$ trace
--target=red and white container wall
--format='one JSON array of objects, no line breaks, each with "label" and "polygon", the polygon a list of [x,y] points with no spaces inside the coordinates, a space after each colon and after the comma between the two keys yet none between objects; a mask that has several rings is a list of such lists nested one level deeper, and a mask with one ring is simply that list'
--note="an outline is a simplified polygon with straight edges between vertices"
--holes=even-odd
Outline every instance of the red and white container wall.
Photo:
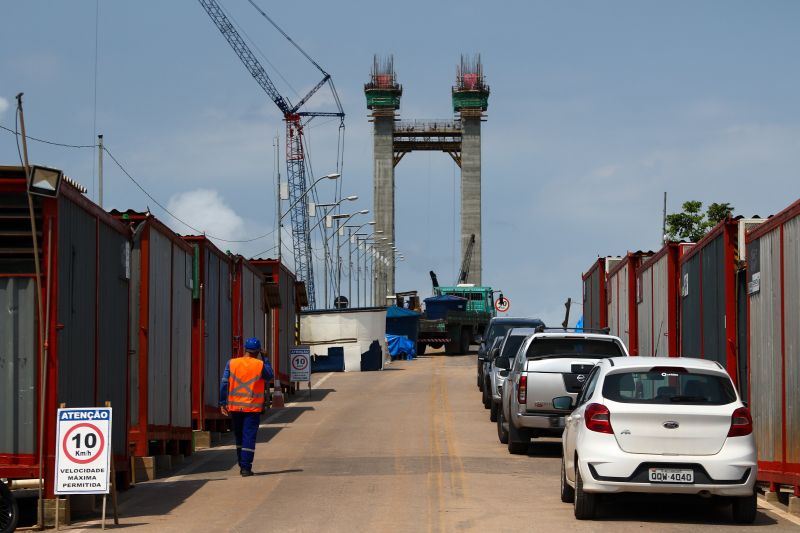
[{"label": "red and white container wall", "polygon": [[607,316],[610,333],[619,337],[628,348],[630,355],[638,355],[638,334],[636,296],[636,271],[643,258],[647,258],[651,254],[640,252],[630,252],[618,262],[614,266],[607,274],[607,286],[606,290],[608,306]]},{"label": "red and white container wall", "polygon": [[159,454],[190,454],[192,433],[191,404],[192,338],[193,248],[152,215],[129,212],[115,213],[121,220],[129,222],[133,231],[131,309],[130,331],[131,345],[130,384],[130,439],[135,445],[135,456],[145,456]]},{"label": "red and white container wall", "polygon": [[609,256],[597,259],[582,277],[583,283],[583,326],[588,329],[599,329],[608,327],[606,281],[606,274],[622,258]]},{"label": "red and white container wall", "polygon": [[640,356],[664,356],[677,357],[679,353],[679,321],[678,317],[679,293],[679,258],[694,245],[690,243],[667,243],[657,253],[643,262],[637,271],[636,294],[638,338],[638,351]]},{"label": "red and white container wall", "polygon": [[296,282],[296,276],[286,266],[276,259],[251,259],[250,262],[260,270],[266,277],[265,293],[269,316],[268,338],[265,345],[271,358],[274,369],[277,375],[283,383],[289,383],[289,350],[298,344],[300,331],[299,327],[300,307],[297,299]]},{"label": "red and white container wall", "polygon": [[184,236],[183,239],[194,247],[195,267],[194,300],[192,306],[193,355],[192,370],[192,410],[193,428],[201,430],[210,429],[217,431],[223,428],[229,419],[221,415],[218,408],[219,400],[220,380],[226,364],[233,354],[231,345],[232,333],[232,263],[230,257],[219,249],[204,236]]},{"label": "red and white container wall", "polygon": [[788,208],[747,233],[747,299],[749,310],[749,403],[752,414],[759,459],[759,479],[774,484],[785,484],[793,486],[795,495],[800,495],[800,199]]},{"label": "red and white container wall", "polygon": [[[70,407],[95,407],[110,402],[113,409],[112,446],[116,468],[124,484],[128,472],[127,423],[129,269],[130,243],[128,229],[85,197],[83,188],[65,178],[57,198],[34,197],[34,208],[40,253],[42,298],[48,350],[45,368],[41,366],[33,245],[27,199],[27,179],[22,167],[0,167],[0,217],[3,223],[0,233],[0,314],[0,400],[4,414],[0,419],[0,479],[38,479],[40,446],[44,456],[43,467],[45,497],[53,498],[53,486],[56,416],[57,407],[62,403]],[[43,369],[47,368],[43,406],[40,402]],[[40,409],[44,412],[43,435],[38,434]]]},{"label": "red and white container wall", "polygon": [[267,314],[265,308],[263,293],[264,275],[251,263],[242,256],[233,256],[233,342],[232,351],[234,356],[240,356],[244,349],[244,341],[250,337],[257,337],[264,347],[267,330]]},{"label": "red and white container wall", "polygon": [[727,370],[742,394],[746,396],[747,369],[746,352],[746,312],[744,299],[740,297],[744,281],[745,232],[762,223],[762,219],[740,219],[723,220],[680,259],[680,353],[682,357],[695,357],[716,361]]}]

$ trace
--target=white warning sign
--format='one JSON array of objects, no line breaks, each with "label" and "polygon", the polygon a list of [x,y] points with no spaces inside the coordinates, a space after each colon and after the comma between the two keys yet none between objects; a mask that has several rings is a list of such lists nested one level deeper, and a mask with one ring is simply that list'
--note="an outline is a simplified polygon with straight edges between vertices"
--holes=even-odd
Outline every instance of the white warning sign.
[{"label": "white warning sign", "polygon": [[108,494],[109,488],[111,449],[111,434],[112,408],[66,408],[58,410],[57,423],[55,478],[55,494]]}]

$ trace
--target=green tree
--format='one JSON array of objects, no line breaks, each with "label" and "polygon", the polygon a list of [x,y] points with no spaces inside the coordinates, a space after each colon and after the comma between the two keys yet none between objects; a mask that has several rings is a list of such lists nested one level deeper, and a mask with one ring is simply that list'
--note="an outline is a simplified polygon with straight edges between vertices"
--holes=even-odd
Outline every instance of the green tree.
[{"label": "green tree", "polygon": [[720,222],[733,214],[735,208],[728,203],[711,203],[704,214],[702,209],[703,205],[701,201],[687,201],[682,204],[683,212],[671,214],[666,216],[667,233],[666,238],[670,241],[687,240],[691,242],[697,242],[711,229]]}]

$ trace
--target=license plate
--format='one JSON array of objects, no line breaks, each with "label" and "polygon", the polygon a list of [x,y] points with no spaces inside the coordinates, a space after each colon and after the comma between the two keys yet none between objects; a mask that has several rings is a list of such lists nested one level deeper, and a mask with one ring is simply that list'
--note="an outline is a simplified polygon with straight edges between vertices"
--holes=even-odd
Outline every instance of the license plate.
[{"label": "license plate", "polygon": [[649,468],[649,481],[655,483],[693,483],[693,470],[687,469],[676,469],[654,468]]}]

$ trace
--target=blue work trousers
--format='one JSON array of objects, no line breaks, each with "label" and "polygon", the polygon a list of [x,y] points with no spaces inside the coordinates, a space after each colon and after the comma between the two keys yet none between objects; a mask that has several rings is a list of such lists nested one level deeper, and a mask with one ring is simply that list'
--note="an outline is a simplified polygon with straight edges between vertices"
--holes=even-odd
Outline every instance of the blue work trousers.
[{"label": "blue work trousers", "polygon": [[260,422],[261,412],[230,412],[233,422],[233,427],[235,438],[238,463],[241,469],[247,470],[251,470],[253,461],[256,444],[257,434]]}]

